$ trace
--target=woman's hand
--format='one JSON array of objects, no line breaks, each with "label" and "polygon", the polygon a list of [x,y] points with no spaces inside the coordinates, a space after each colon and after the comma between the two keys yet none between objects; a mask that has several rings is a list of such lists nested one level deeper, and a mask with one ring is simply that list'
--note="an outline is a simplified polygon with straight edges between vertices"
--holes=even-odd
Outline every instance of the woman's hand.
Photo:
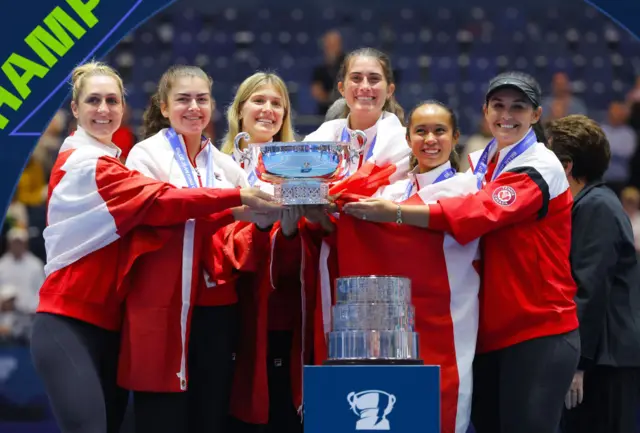
[{"label": "woman's hand", "polygon": [[304,206],[300,205],[293,205],[291,206],[286,206],[282,208],[282,213],[280,226],[283,234],[287,237],[293,237],[297,232],[299,219],[303,216],[304,212]]},{"label": "woman's hand", "polygon": [[256,224],[260,229],[265,229],[271,226],[280,219],[282,211],[280,209],[272,210],[256,210],[246,206],[232,208],[232,213],[236,221],[242,221]]},{"label": "woman's hand", "polygon": [[304,216],[308,221],[314,224],[318,224],[327,232],[332,232],[334,228],[334,224],[328,214],[333,209],[335,209],[335,204],[331,204],[329,205],[315,205],[305,206],[304,211],[305,211]]},{"label": "woman's hand", "polygon": [[281,205],[275,201],[273,196],[254,187],[255,188],[244,188],[240,190],[240,193],[242,205],[247,206],[254,210],[261,211],[277,211],[281,209]]},{"label": "woman's hand", "polygon": [[343,213],[362,220],[381,223],[396,221],[397,205],[391,201],[373,198],[369,198],[354,202],[346,203],[343,207]]}]

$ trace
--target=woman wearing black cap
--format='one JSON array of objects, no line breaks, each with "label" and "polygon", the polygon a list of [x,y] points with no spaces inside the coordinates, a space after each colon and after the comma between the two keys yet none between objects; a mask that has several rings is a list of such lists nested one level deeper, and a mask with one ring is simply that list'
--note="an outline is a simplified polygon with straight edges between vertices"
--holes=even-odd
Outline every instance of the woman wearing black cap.
[{"label": "woman wearing black cap", "polygon": [[556,433],[559,424],[565,395],[569,387],[579,359],[578,324],[574,299],[576,291],[569,262],[572,198],[563,168],[556,156],[546,146],[538,122],[542,114],[540,87],[532,77],[518,72],[509,72],[496,76],[490,83],[483,110],[494,138],[485,149],[469,155],[470,175],[476,176],[480,192],[463,197],[443,198],[427,206],[399,205],[381,200],[371,199],[344,205],[344,212],[369,221],[403,223],[450,233],[462,245],[482,236],[482,287],[480,295],[480,319],[476,357],[474,363],[474,388],[472,420],[477,433]]}]

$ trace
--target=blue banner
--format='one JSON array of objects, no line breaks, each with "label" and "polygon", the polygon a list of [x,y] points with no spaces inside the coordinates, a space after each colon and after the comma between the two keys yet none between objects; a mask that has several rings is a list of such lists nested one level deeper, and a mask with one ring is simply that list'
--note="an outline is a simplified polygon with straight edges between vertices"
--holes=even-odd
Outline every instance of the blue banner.
[{"label": "blue banner", "polygon": [[50,409],[47,396],[42,384],[37,375],[31,361],[29,346],[25,343],[14,344],[10,343],[0,343],[0,431],[21,432],[52,432],[57,431]]},{"label": "blue banner", "polygon": [[351,433],[355,431],[384,430],[399,433],[440,433],[440,369],[436,366],[395,366],[306,366],[304,370],[304,415],[305,433]]},{"label": "blue banner", "polygon": [[4,218],[10,198],[27,161],[40,135],[69,94],[70,73],[75,66],[89,60],[102,58],[125,36],[140,24],[176,0],[47,0],[34,0],[27,4],[4,2],[2,8],[5,24],[0,27],[0,36],[4,42],[0,46],[0,149],[2,155],[3,169],[0,175],[0,215]]}]

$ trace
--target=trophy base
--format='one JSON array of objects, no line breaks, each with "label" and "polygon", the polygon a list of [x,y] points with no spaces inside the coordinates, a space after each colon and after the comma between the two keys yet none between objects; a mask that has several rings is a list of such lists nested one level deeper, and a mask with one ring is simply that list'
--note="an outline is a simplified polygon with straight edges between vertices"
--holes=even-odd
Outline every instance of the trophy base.
[{"label": "trophy base", "polygon": [[419,349],[418,334],[412,331],[396,330],[384,330],[380,331],[370,330],[345,330],[343,331],[333,331],[328,334],[328,358],[332,360],[361,360],[366,359],[389,360],[414,360],[419,359]]},{"label": "trophy base", "polygon": [[377,365],[424,365],[424,361],[419,359],[330,359],[325,361],[324,361],[323,365],[331,366],[332,365],[360,365],[364,366]]},{"label": "trophy base", "polygon": [[329,185],[323,182],[314,180],[290,180],[282,183],[274,184],[274,197],[277,202],[286,205],[320,205],[329,203],[327,198],[329,189]]}]

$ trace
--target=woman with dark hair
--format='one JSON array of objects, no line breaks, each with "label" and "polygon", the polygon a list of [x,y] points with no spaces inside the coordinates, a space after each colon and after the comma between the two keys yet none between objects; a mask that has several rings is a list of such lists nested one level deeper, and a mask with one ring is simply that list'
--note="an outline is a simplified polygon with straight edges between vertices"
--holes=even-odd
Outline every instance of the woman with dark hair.
[{"label": "woman with dark hair", "polygon": [[[218,287],[212,281],[222,257],[224,246],[211,242],[215,232],[225,233],[240,217],[247,226],[247,235],[253,240],[252,249],[259,250],[258,243],[268,252],[270,220],[279,216],[281,207],[274,205],[272,215],[250,215],[236,209],[236,218],[227,217],[223,221],[188,220],[183,224],[154,232],[158,239],[143,241],[155,243],[155,248],[136,261],[129,274],[130,291],[125,300],[120,362],[118,369],[118,385],[133,392],[134,414],[137,433],[221,431],[226,428],[238,320],[234,287]],[[202,133],[210,121],[214,105],[211,93],[213,81],[199,66],[173,65],[161,76],[156,93],[144,115],[145,140],[135,145],[127,159],[126,166],[151,178],[164,181],[179,188],[214,187],[229,191],[249,187],[245,174],[231,157],[217,149]],[[210,305],[202,305],[198,302],[205,294],[217,301]],[[247,245],[234,245],[234,251],[243,250]]]},{"label": "woman with dark hair", "polygon": [[474,387],[472,421],[477,433],[555,433],[559,425],[563,402],[578,362],[580,345],[575,301],[576,286],[572,277],[570,263],[572,197],[562,164],[543,142],[544,136],[538,124],[542,111],[540,106],[541,90],[534,78],[520,72],[505,72],[491,80],[483,108],[484,114],[494,137],[484,150],[472,153],[469,157],[472,172],[476,175],[479,191],[463,197],[442,198],[430,205],[406,205],[371,199],[344,205],[344,212],[361,219],[380,222],[397,222],[449,233],[462,245],[482,237],[482,288],[480,294],[480,317],[476,357],[474,361]]},{"label": "woman with dark hair", "polygon": [[576,299],[580,324],[581,358],[565,402],[566,409],[563,418],[563,433],[632,433],[636,431],[636,418],[640,372],[640,271],[636,254],[632,227],[619,199],[604,183],[603,178],[611,159],[610,147],[604,131],[594,120],[582,115],[571,115],[548,123],[547,132],[551,148],[563,164],[574,200],[572,215],[572,245],[570,258],[574,277],[578,287]]},{"label": "woman with dark hair", "polygon": [[[479,239],[460,246],[449,234],[406,225],[366,223],[342,214],[336,221],[336,263],[321,262],[320,274],[330,275],[329,267],[335,269],[330,277],[382,275],[401,275],[411,280],[411,302],[415,308],[415,328],[419,337],[419,357],[427,364],[440,366],[440,433],[466,433],[470,421],[472,386],[472,362],[474,357],[478,324],[478,296],[480,278],[474,262],[478,259]],[[378,190],[373,196],[388,200],[389,205],[423,205],[436,202],[438,197],[456,197],[474,193],[478,190],[475,177],[470,173],[457,173],[458,162],[455,147],[460,135],[456,115],[449,107],[438,101],[430,100],[419,104],[409,114],[405,139],[412,152],[410,173],[406,178]],[[358,199],[351,194],[350,200]]]}]

